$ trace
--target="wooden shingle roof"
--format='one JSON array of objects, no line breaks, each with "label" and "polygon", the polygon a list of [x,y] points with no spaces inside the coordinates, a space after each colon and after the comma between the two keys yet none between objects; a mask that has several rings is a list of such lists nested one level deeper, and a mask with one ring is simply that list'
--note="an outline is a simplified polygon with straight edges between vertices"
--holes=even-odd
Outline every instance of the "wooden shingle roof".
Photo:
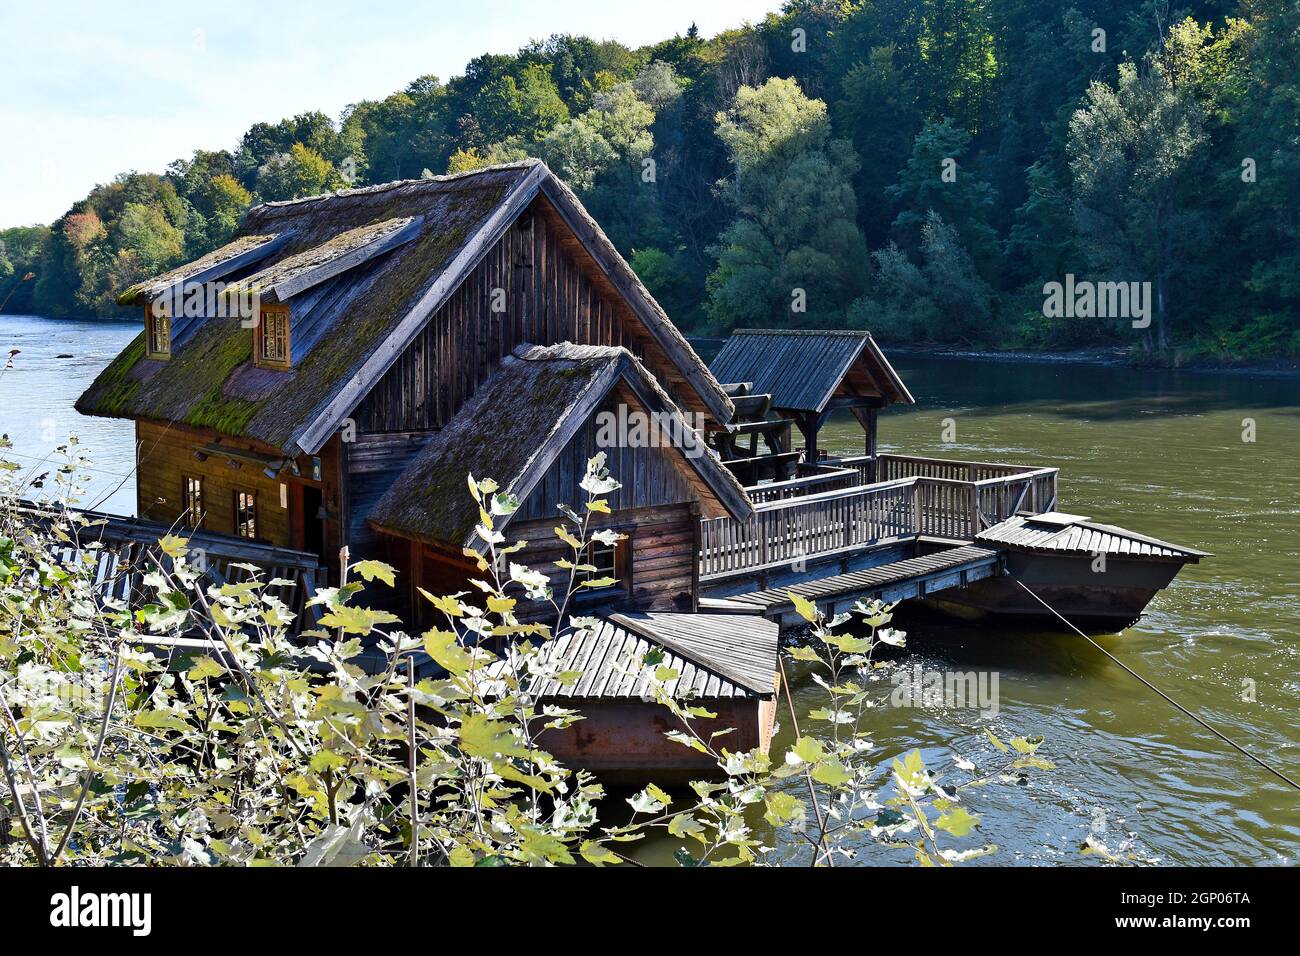
[{"label": "wooden shingle roof", "polygon": [[912,404],[914,399],[868,332],[852,331],[743,329],[734,331],[710,366],[711,371],[720,383],[751,383],[753,394],[771,394],[773,408],[820,413],[849,378],[848,388],[858,394],[877,395],[887,404],[898,402]]},{"label": "wooden shingle roof", "polygon": [[[369,523],[381,532],[460,547],[482,547],[474,532],[479,514],[466,485],[468,475],[495,480],[502,491],[524,500],[579,428],[618,382],[626,383],[638,400],[652,412],[665,411],[686,427],[685,420],[651,375],[631,353],[620,347],[564,344],[549,347],[521,346],[505,359],[453,419],[426,444],[369,513]],[[753,509],[741,485],[702,442],[695,456],[673,449],[681,469],[687,471],[709,513],[748,517]]]}]

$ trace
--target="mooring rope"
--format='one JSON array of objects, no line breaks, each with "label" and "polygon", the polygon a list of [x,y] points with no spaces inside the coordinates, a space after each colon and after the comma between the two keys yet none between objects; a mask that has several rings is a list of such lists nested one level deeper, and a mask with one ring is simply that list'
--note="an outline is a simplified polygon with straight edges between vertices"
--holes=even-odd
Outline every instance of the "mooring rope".
[{"label": "mooring rope", "polygon": [[1015,578],[1011,579],[1072,630],[1133,677],[1182,713],[1196,722],[1239,752],[1295,789],[1300,790],[1300,784],[1287,775],[1230,738],[1205,720],[1179,703],[1170,696],[1116,657],[1070,622],[1022,582]]}]

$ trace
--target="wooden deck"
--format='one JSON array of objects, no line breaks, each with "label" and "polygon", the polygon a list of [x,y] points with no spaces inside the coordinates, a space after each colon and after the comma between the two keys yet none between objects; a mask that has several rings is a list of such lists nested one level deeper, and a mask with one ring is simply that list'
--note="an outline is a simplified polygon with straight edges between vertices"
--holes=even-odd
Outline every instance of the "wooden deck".
[{"label": "wooden deck", "polygon": [[[792,563],[820,561],[926,535],[971,542],[978,534],[1020,512],[1035,514],[1056,510],[1058,469],[885,455],[870,458],[841,459],[821,474],[750,490],[758,500],[754,518],[741,522],[727,517],[702,520],[698,577],[705,584],[751,575]],[[885,480],[865,482],[872,475],[885,475]],[[845,487],[848,474],[858,479]]]},{"label": "wooden deck", "polygon": [[747,608],[785,626],[801,623],[789,595],[793,593],[814,602],[826,613],[846,611],[859,601],[881,600],[887,603],[924,597],[953,587],[964,587],[973,582],[1001,573],[1002,556],[999,550],[975,545],[964,545],[863,570],[825,577],[789,586],[732,595],[701,605],[715,611],[726,610],[736,614]]}]

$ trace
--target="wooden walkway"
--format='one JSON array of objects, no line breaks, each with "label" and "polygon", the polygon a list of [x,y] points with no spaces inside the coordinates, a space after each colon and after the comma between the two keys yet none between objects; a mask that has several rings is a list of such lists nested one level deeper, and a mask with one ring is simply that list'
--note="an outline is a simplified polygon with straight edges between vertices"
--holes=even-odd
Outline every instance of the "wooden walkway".
[{"label": "wooden walkway", "polygon": [[[844,459],[823,474],[746,489],[755,501],[755,516],[743,521],[727,517],[701,519],[698,570],[700,580],[708,585],[741,578],[796,562],[856,553],[924,535],[967,541],[1021,512],[1037,514],[1058,508],[1058,469],[888,455],[873,458]],[[872,477],[886,477],[863,485]]]},{"label": "wooden walkway", "polygon": [[719,599],[701,601],[701,610],[740,612],[743,608],[776,621],[783,626],[801,623],[789,596],[791,592],[816,603],[820,610],[829,614],[848,610],[858,601],[882,600],[887,603],[923,597],[952,587],[964,587],[971,582],[1001,574],[1002,556],[1000,550],[974,545],[963,545],[919,557],[910,558],[872,568],[818,579],[790,586],[727,596]]}]

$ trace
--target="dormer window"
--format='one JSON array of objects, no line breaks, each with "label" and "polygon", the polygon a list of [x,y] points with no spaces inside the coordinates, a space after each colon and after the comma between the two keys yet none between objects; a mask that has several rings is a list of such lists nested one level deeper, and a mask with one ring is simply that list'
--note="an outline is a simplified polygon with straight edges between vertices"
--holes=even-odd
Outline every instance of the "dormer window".
[{"label": "dormer window", "polygon": [[281,369],[288,369],[290,365],[289,310],[288,305],[261,306],[259,319],[255,331],[255,364],[262,367]]},{"label": "dormer window", "polygon": [[169,358],[171,353],[171,333],[169,305],[165,300],[157,300],[144,308],[146,354],[148,358],[165,360]]}]

